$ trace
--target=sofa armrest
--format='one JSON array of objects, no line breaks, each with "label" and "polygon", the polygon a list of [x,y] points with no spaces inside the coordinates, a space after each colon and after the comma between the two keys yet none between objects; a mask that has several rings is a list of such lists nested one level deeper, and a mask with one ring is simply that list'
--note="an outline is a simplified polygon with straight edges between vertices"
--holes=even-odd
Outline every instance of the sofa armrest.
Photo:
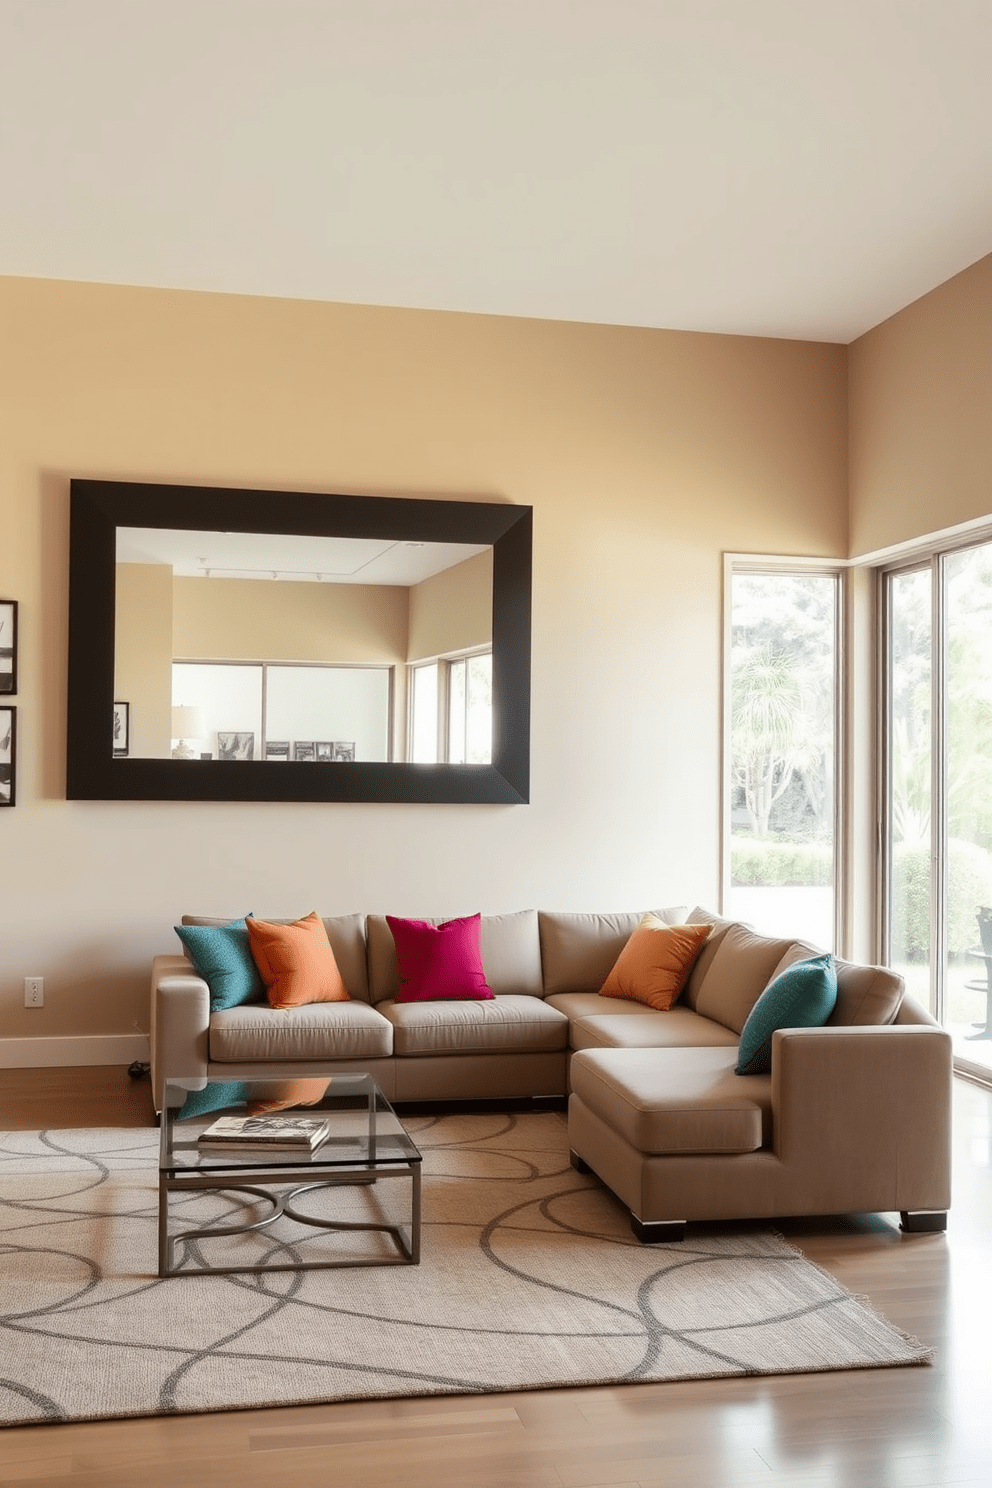
[{"label": "sofa armrest", "polygon": [[150,1048],[152,1091],[156,1111],[162,1110],[165,1080],[170,1077],[205,1079],[207,1074],[210,1007],[208,986],[182,955],[155,956],[152,964],[151,985]]},{"label": "sofa armrest", "polygon": [[[950,1204],[952,1042],[949,1034],[935,1025],[909,1023],[867,1027],[850,1026],[781,1030],[772,1035],[772,1113],[774,1150],[782,1162],[806,1172],[823,1192],[823,1213],[887,1207],[895,1210],[946,1209]],[[865,1193],[864,1205],[850,1195]],[[887,1192],[888,1204],[879,1200]]]}]

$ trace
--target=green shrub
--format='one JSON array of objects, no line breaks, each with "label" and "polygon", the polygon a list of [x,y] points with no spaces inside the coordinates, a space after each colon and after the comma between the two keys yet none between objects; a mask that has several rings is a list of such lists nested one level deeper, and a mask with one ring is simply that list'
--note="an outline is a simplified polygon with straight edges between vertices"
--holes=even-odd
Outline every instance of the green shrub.
[{"label": "green shrub", "polygon": [[[930,864],[928,847],[896,844],[893,851],[892,918],[892,945],[897,958],[905,955],[909,961],[924,962],[928,959],[929,937],[929,900]],[[947,949],[950,955],[960,955],[980,942],[977,914],[980,906],[992,904],[992,855],[973,844],[952,838],[948,845],[948,904]]]},{"label": "green shrub", "polygon": [[733,838],[731,846],[731,871],[733,884],[744,886],[829,886],[833,880],[833,858],[831,846],[823,843],[795,843],[766,839]]}]

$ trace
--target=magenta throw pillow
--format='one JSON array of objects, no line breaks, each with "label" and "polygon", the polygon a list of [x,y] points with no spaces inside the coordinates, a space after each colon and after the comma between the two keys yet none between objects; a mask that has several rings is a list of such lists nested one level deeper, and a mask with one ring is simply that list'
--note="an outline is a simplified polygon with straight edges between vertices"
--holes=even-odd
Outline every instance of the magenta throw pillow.
[{"label": "magenta throw pillow", "polygon": [[487,982],[481,954],[480,914],[434,925],[425,922],[385,916],[394,940],[398,960],[400,984],[396,1003],[444,1000],[490,999],[495,996]]}]

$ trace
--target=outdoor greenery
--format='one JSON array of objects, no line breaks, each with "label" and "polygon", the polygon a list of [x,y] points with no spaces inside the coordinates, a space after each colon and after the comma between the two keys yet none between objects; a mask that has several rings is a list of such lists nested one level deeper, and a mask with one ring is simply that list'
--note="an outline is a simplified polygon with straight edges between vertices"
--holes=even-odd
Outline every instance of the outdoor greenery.
[{"label": "outdoor greenery", "polygon": [[[929,939],[930,855],[928,847],[914,844],[895,843],[893,851],[892,939],[903,957],[912,964],[929,960]],[[952,838],[948,845],[948,910],[946,934],[949,955],[960,955],[980,943],[978,909],[992,902],[992,854],[971,843]]]},{"label": "outdoor greenery", "polygon": [[[793,842],[829,842],[832,828],[834,625],[835,583],[826,576],[740,574],[734,578],[731,671],[732,723],[732,765],[736,804],[746,812],[749,832],[758,839],[783,839]],[[787,874],[773,882],[823,882],[823,878],[795,878],[775,857],[768,857],[769,870]],[[741,858],[743,873],[745,861],[756,866],[757,858]],[[740,882],[762,882],[749,876]]]},{"label": "outdoor greenery", "polygon": [[833,852],[829,843],[795,843],[772,840],[753,839],[735,835],[731,847],[731,874],[733,884],[743,886],[829,886],[833,880]]}]

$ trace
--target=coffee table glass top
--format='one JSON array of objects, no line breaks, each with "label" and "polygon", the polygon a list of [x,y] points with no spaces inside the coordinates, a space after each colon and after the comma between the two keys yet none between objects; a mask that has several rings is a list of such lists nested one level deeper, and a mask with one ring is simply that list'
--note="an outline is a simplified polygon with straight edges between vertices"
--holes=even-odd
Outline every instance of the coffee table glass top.
[{"label": "coffee table glass top", "polygon": [[[324,1093],[314,1102],[317,1087],[311,1076],[303,1082],[288,1079],[236,1081],[208,1077],[205,1088],[190,1089],[202,1081],[169,1080],[166,1085],[160,1148],[160,1170],[166,1172],[189,1170],[212,1172],[235,1169],[315,1169],[315,1175],[321,1170],[421,1162],[421,1155],[371,1074],[340,1074],[327,1077]],[[239,1143],[228,1148],[198,1147],[197,1137],[220,1116],[246,1116],[254,1102],[294,1099],[294,1087],[307,1104],[291,1104],[271,1113],[280,1117],[319,1117],[329,1122],[329,1133],[314,1150],[273,1150],[257,1143]]]}]

